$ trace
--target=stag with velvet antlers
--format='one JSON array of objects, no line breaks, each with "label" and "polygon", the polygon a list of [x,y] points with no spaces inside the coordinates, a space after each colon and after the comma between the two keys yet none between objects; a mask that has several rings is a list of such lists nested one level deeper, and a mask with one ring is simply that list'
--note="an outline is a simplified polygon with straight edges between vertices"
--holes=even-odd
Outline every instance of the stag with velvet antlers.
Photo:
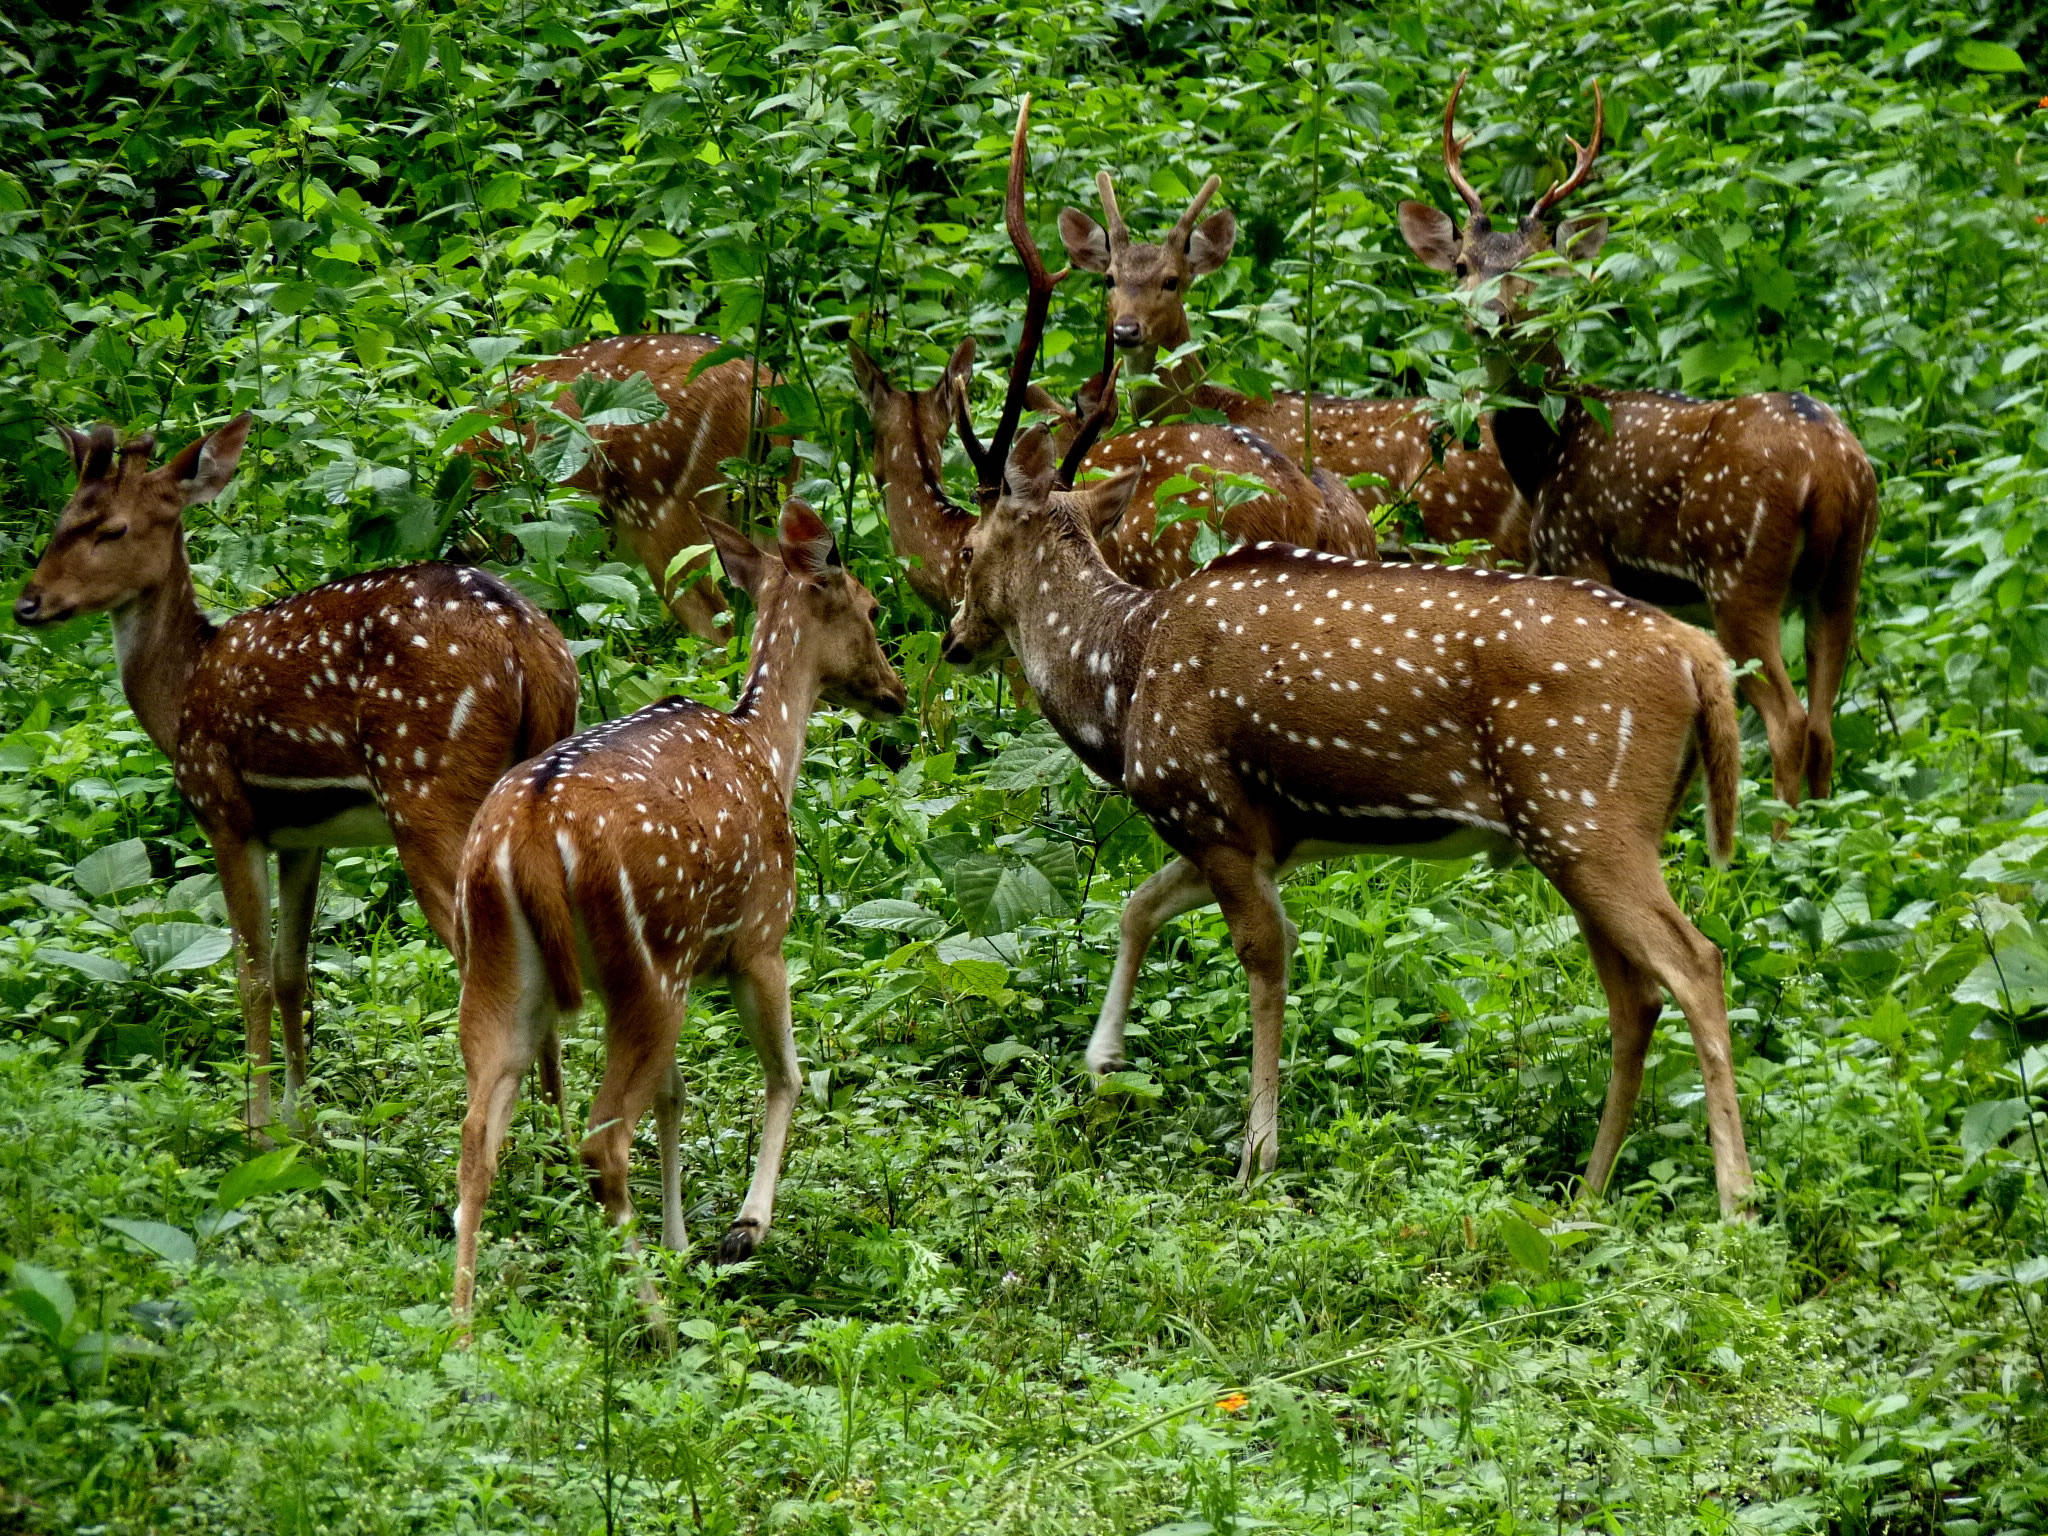
[{"label": "stag with velvet antlers", "polygon": [[987,455],[1003,472],[980,490],[984,511],[964,545],[965,591],[944,643],[947,660],[965,667],[1014,652],[1056,729],[1091,769],[1123,789],[1178,856],[1129,902],[1109,991],[1086,1058],[1097,1072],[1121,1063],[1126,1013],[1146,947],[1165,921],[1209,902],[1220,904],[1249,980],[1253,1038],[1251,1098],[1239,1176],[1276,1166],[1282,1024],[1293,935],[1277,882],[1302,861],[1362,853],[1528,858],[1573,906],[1609,1003],[1613,1073],[1585,1181],[1604,1189],[1630,1120],[1664,988],[1685,1014],[1700,1063],[1721,1208],[1733,1217],[1748,1207],[1751,1179],[1735,1089],[1719,952],[1680,911],[1661,877],[1660,842],[1704,761],[1709,850],[1718,861],[1731,854],[1739,783],[1739,740],[1724,655],[1710,637],[1599,584],[1466,568],[1377,566],[1296,547],[1258,544],[1232,552],[1174,589],[1146,592],[1120,580],[1101,558],[1094,536],[1130,496],[1134,473],[1063,493],[1045,433],[1015,431],[1052,286],[1022,217],[1027,100],[1013,141],[1008,224],[1029,280],[1026,318],[1001,422]]},{"label": "stag with velvet antlers", "polygon": [[[1608,582],[1672,607],[1704,606],[1721,643],[1738,662],[1759,661],[1741,685],[1767,726],[1776,798],[1788,804],[1830,793],[1834,756],[1831,714],[1851,648],[1863,564],[1876,535],[1878,507],[1876,479],[1864,450],[1832,410],[1802,393],[1771,393],[1705,402],[1665,392],[1573,388],[1561,425],[1554,431],[1535,405],[1496,413],[1493,431],[1511,475],[1533,506],[1529,543],[1531,570]],[[1553,345],[1517,348],[1513,324],[1532,284],[1515,269],[1542,252],[1590,262],[1606,239],[1606,219],[1554,220],[1555,210],[1587,181],[1600,148],[1605,112],[1596,81],[1593,131],[1568,176],[1544,193],[1512,229],[1496,230],[1463,170],[1454,125],[1462,74],[1444,112],[1443,151],[1448,176],[1468,211],[1463,227],[1432,206],[1404,201],[1398,212],[1405,239],[1422,262],[1456,276],[1467,290],[1497,284],[1492,304],[1516,361],[1538,363],[1552,388],[1566,383],[1564,359]],[[1804,612],[1808,703],[1802,706],[1783,659],[1780,615],[1795,604]],[[1530,391],[1516,367],[1505,385],[1510,394]],[[1603,405],[1611,429],[1585,404]]]},{"label": "stag with velvet antlers", "polygon": [[[1378,558],[1372,519],[1346,486],[1325,474],[1312,477],[1255,434],[1241,427],[1172,423],[1101,439],[1100,430],[1115,416],[1115,392],[1107,371],[1092,379],[1071,411],[1033,384],[1028,405],[1058,418],[1063,485],[1082,475],[1137,470],[1131,511],[1105,542],[1104,554],[1121,575],[1144,587],[1168,586],[1194,571],[1197,529],[1206,521],[1231,541],[1267,539],[1327,548],[1364,558]],[[906,562],[912,589],[940,615],[950,614],[958,598],[961,546],[975,519],[947,495],[940,470],[948,431],[957,422],[970,460],[981,475],[984,456],[966,407],[975,350],[971,339],[959,344],[937,384],[926,390],[897,389],[859,346],[850,348],[856,381],[864,394],[875,433],[874,469],[896,554]],[[1184,477],[1196,485],[1180,495],[1200,516],[1161,524],[1158,506],[1169,481]],[[1248,494],[1232,498],[1222,487],[1240,485]]]},{"label": "stag with velvet antlers", "polygon": [[663,1247],[685,1245],[677,1136],[683,1089],[674,1054],[692,979],[723,976],[767,1078],[766,1110],[753,1182],[720,1247],[721,1262],[748,1257],[767,1233],[800,1079],[782,945],[794,902],[795,852],[789,817],[810,717],[822,699],[884,715],[901,714],[907,694],[876,637],[877,602],[841,564],[830,532],[807,504],[792,498],[782,513],[779,548],[768,552],[717,519],[705,523],[728,574],[756,603],[751,670],[730,714],[675,697],[570,739],[503,779],[479,812],[462,856],[460,893],[461,1035],[469,1103],[461,1135],[454,1314],[467,1320],[473,1302],[479,1229],[522,1074],[581,1006],[586,979],[606,1002],[608,1059],[581,1150],[596,1196],[615,1225],[629,1220],[628,1153],[637,1122],[653,1107],[660,1155]]},{"label": "stag with velvet antlers", "polygon": [[[78,471],[77,488],[14,610],[20,624],[39,627],[97,611],[111,614],[122,686],[144,731],[173,764],[177,783],[212,847],[236,944],[250,1074],[246,1114],[252,1128],[269,1123],[273,1006],[285,1034],[284,1112],[290,1120],[306,1083],[307,954],[323,848],[393,843],[430,926],[452,948],[456,862],[474,812],[503,771],[574,729],[578,672],[559,631],[527,600],[495,576],[469,567],[429,563],[348,576],[213,625],[197,605],[182,526],[185,508],[218,498],[235,473],[252,425],[246,412],[152,470],[149,434],[118,446],[112,427],[65,433]],[[278,924],[272,946],[269,854],[276,853]],[[549,1061],[548,1090],[560,1100],[559,1063]]]},{"label": "stag with velvet antlers", "polygon": [[[1476,450],[1452,441],[1436,459],[1429,402],[1411,399],[1369,400],[1282,390],[1263,400],[1204,381],[1191,359],[1167,364],[1154,383],[1133,390],[1133,417],[1147,423],[1197,410],[1220,412],[1234,427],[1252,431],[1288,458],[1345,481],[1363,473],[1383,483],[1356,493],[1364,513],[1397,500],[1413,500],[1428,538],[1439,543],[1487,539],[1497,557],[1524,560],[1526,508],[1500,463],[1487,426]],[[1111,174],[1103,170],[1096,179],[1105,222],[1069,206],[1059,216],[1060,235],[1074,266],[1105,276],[1109,344],[1130,370],[1150,374],[1161,352],[1173,352],[1192,338],[1185,301],[1193,279],[1221,268],[1235,243],[1237,224],[1229,210],[1202,217],[1221,182],[1212,175],[1159,243],[1133,241],[1120,211]],[[1323,547],[1349,553],[1333,540]]]},{"label": "stag with velvet antlers", "polygon": [[[719,638],[727,604],[710,574],[709,553],[697,553],[674,575],[669,570],[679,553],[709,545],[704,520],[727,510],[726,461],[755,456],[781,418],[763,395],[781,380],[751,357],[739,357],[701,366],[721,344],[714,337],[652,333],[595,339],[519,371],[514,380],[515,389],[570,383],[583,376],[622,379],[645,373],[666,413],[648,424],[599,426],[590,431],[598,450],[566,484],[595,498],[611,520],[617,540],[639,559],[681,626],[702,638]],[[488,436],[479,436],[464,447],[484,465],[504,450]],[[553,401],[557,409],[575,415],[577,402],[565,388]],[[479,484],[490,483],[489,469],[479,470]],[[528,428],[529,449],[538,434]]]}]

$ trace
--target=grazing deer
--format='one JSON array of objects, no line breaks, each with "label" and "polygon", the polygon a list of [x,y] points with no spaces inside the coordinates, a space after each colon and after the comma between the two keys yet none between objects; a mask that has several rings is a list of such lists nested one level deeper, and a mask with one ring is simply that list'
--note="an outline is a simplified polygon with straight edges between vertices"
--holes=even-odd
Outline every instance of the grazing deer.
[{"label": "grazing deer", "polygon": [[[1607,581],[1669,606],[1705,605],[1718,638],[1736,660],[1762,663],[1741,685],[1767,726],[1776,798],[1795,805],[1804,787],[1818,798],[1830,794],[1834,756],[1832,711],[1851,646],[1863,563],[1875,537],[1878,511],[1876,479],[1861,445],[1830,409],[1802,393],[1771,393],[1704,402],[1667,392],[1577,389],[1556,432],[1534,407],[1497,413],[1494,429],[1509,469],[1531,503],[1530,566],[1535,571]],[[1467,290],[1498,284],[1492,304],[1512,338],[1514,320],[1531,284],[1514,270],[1534,254],[1553,252],[1589,262],[1606,241],[1606,219],[1553,220],[1554,210],[1585,183],[1599,150],[1605,114],[1596,82],[1594,130],[1569,176],[1542,195],[1513,229],[1496,231],[1463,171],[1454,125],[1462,74],[1446,109],[1442,139],[1447,175],[1469,211],[1464,228],[1430,205],[1404,201],[1398,212],[1406,242],[1426,265],[1456,275]],[[1779,618],[1795,602],[1804,610],[1809,706],[1802,706],[1785,667]],[[1562,354],[1547,344],[1535,356],[1556,386],[1565,372]],[[1584,400],[1604,405],[1612,430],[1602,426]],[[1508,392],[1529,392],[1517,379]]]},{"label": "grazing deer", "polygon": [[1690,1026],[1704,1086],[1721,1207],[1730,1216],[1744,1210],[1752,1185],[1733,1076],[1720,953],[1677,908],[1659,870],[1660,840],[1704,759],[1709,851],[1721,861],[1731,853],[1740,774],[1738,729],[1722,652],[1709,636],[1599,584],[1468,568],[1377,566],[1298,548],[1259,544],[1231,552],[1179,587],[1150,593],[1120,581],[1099,556],[1094,535],[1129,499],[1134,473],[1061,494],[1044,431],[1014,435],[1052,287],[1022,214],[1027,100],[1012,145],[1009,228],[1029,279],[1026,316],[1005,410],[987,458],[1004,469],[980,485],[983,513],[965,544],[965,590],[944,642],[947,661],[968,666],[1009,650],[1021,661],[1049,720],[1086,764],[1125,792],[1177,855],[1127,905],[1115,970],[1086,1058],[1100,1072],[1122,1061],[1125,1016],[1144,951],[1161,924],[1202,904],[1220,904],[1249,980],[1253,1041],[1251,1101],[1239,1177],[1276,1166],[1280,1061],[1291,934],[1276,882],[1303,861],[1358,853],[1529,858],[1573,906],[1609,1001],[1613,1072],[1585,1179],[1603,1189],[1631,1117],[1663,987],[1673,992]]},{"label": "grazing deer", "polygon": [[[13,612],[23,626],[50,626],[82,613],[110,612],[123,690],[149,737],[173,763],[176,782],[212,847],[238,952],[241,1005],[251,1066],[247,1120],[252,1128],[269,1123],[272,1004],[285,1033],[285,1112],[290,1119],[306,1079],[307,952],[323,848],[393,843],[433,931],[452,947],[456,862],[473,813],[502,772],[575,728],[578,673],[559,631],[526,599],[498,578],[473,568],[432,562],[344,577],[213,625],[197,605],[184,541],[183,510],[218,497],[236,471],[252,424],[247,411],[152,470],[150,434],[117,446],[112,427],[65,432],[78,472],[77,488]],[[271,944],[269,853],[278,864],[278,932]]]},{"label": "grazing deer", "polygon": [[479,813],[462,856],[460,893],[461,1036],[470,1105],[462,1128],[454,1312],[467,1319],[474,1293],[477,1235],[522,1073],[581,1003],[586,977],[607,1007],[607,1064],[582,1151],[598,1199],[614,1224],[631,1217],[626,1165],[633,1130],[651,1104],[655,1112],[661,1160],[663,1246],[685,1245],[677,1140],[682,1086],[674,1055],[691,979],[724,975],[767,1078],[766,1112],[754,1180],[719,1249],[722,1263],[750,1256],[767,1232],[799,1081],[782,945],[794,901],[795,859],[789,812],[804,750],[807,721],[821,698],[892,716],[905,708],[905,688],[876,639],[877,602],[841,565],[830,532],[807,504],[792,498],[782,513],[779,551],[765,552],[725,523],[706,521],[728,575],[751,594],[757,608],[750,673],[730,715],[675,697],[574,737],[502,780]]},{"label": "grazing deer", "polygon": [[[1219,412],[1233,424],[1255,432],[1289,458],[1344,478],[1370,473],[1386,483],[1357,493],[1365,510],[1412,498],[1429,539],[1442,543],[1485,538],[1498,558],[1525,560],[1525,507],[1500,462],[1486,424],[1476,451],[1451,442],[1438,465],[1432,449],[1433,420],[1429,402],[1414,399],[1368,400],[1281,390],[1265,401],[1204,381],[1190,360],[1167,366],[1159,383],[1133,391],[1132,412],[1141,423],[1198,409]],[[1222,267],[1235,243],[1237,221],[1228,210],[1201,218],[1220,183],[1211,175],[1159,244],[1133,242],[1120,212],[1111,175],[1103,170],[1096,180],[1106,224],[1071,206],[1061,211],[1058,229],[1073,265],[1105,276],[1110,344],[1132,370],[1151,372],[1159,353],[1186,345],[1191,335],[1185,297],[1193,279]],[[1304,433],[1313,431],[1312,461]]]},{"label": "grazing deer", "polygon": [[[672,578],[668,567],[680,551],[709,544],[703,520],[726,511],[722,461],[751,456],[782,418],[761,394],[781,381],[751,358],[732,358],[691,375],[698,363],[722,344],[716,338],[675,334],[614,336],[589,342],[518,371],[514,387],[538,379],[567,384],[585,375],[622,379],[644,372],[667,411],[650,424],[597,427],[590,434],[601,446],[566,484],[595,498],[611,518],[618,538],[642,564],[680,624],[699,637],[719,638],[726,602],[710,575],[709,554],[698,555]],[[465,450],[487,461],[499,448],[487,436],[466,443]],[[575,398],[565,389],[555,399],[556,408],[575,415]],[[537,440],[536,428],[527,428],[528,448]],[[478,483],[489,484],[489,471],[481,471]]]},{"label": "grazing deer", "polygon": [[[1264,539],[1332,548],[1367,558],[1378,558],[1371,519],[1347,487],[1327,476],[1312,478],[1255,434],[1240,427],[1175,423],[1101,439],[1100,430],[1115,413],[1115,395],[1104,374],[1095,376],[1071,411],[1033,384],[1028,406],[1059,419],[1063,485],[1083,471],[1139,470],[1132,506],[1104,547],[1112,567],[1141,587],[1169,586],[1196,569],[1196,530],[1205,520],[1233,540]],[[980,471],[980,446],[966,410],[975,347],[971,339],[960,343],[936,386],[922,391],[896,389],[867,354],[853,346],[854,373],[866,399],[875,431],[874,473],[882,493],[894,549],[908,561],[912,587],[938,614],[950,614],[960,586],[959,550],[975,519],[946,495],[940,470],[949,421],[958,423],[970,459]],[[1167,483],[1179,476],[1198,483],[1179,498],[1203,515],[1160,526],[1158,501]],[[1234,488],[1219,475],[1259,481],[1266,489]],[[1091,428],[1087,424],[1106,400],[1108,413]]]}]

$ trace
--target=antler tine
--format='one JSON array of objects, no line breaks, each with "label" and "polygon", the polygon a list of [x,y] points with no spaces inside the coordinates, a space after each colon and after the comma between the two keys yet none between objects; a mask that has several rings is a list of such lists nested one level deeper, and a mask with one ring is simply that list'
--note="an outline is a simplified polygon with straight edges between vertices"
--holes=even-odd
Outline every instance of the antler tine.
[{"label": "antler tine", "polygon": [[1112,250],[1121,249],[1129,244],[1129,233],[1118,204],[1111,174],[1107,169],[1098,172],[1096,182],[1099,198],[1105,215],[1106,227]]},{"label": "antler tine", "polygon": [[1025,403],[1024,399],[1049,310],[1053,290],[1070,269],[1049,275],[1029,230],[1024,197],[1024,182],[1028,166],[1027,137],[1031,97],[1022,96],[1011,155],[1005,213],[1006,226],[1026,272],[1028,284],[1025,315],[997,430],[990,444],[986,463],[978,467],[979,490],[987,497],[998,492]]},{"label": "antler tine", "polygon": [[1458,101],[1470,71],[1461,71],[1447,104],[1443,127],[1443,152],[1448,178],[1467,206],[1474,220],[1485,217],[1481,197],[1461,173],[1461,157],[1464,146],[1455,138],[1455,115]]},{"label": "antler tine", "polygon": [[1567,135],[1567,141],[1576,153],[1576,164],[1570,176],[1550,189],[1537,200],[1530,215],[1530,219],[1539,219],[1573,193],[1586,181],[1601,146],[1604,127],[1604,103],[1597,78],[1591,83],[1595,99],[1595,117],[1590,143],[1584,147]]},{"label": "antler tine", "polygon": [[1101,380],[1101,393],[1093,409],[1079,424],[1076,434],[1061,462],[1055,484],[1063,489],[1070,489],[1085,457],[1108,426],[1114,422],[1118,412],[1116,380],[1121,361],[1112,359],[1104,373],[1098,376]]},{"label": "antler tine", "polygon": [[1198,190],[1190,204],[1177,221],[1169,239],[1169,245],[1177,243],[1184,248],[1196,222],[1220,186],[1220,177],[1211,174]]},{"label": "antler tine", "polygon": [[[977,484],[990,483],[991,472],[987,453],[976,434],[971,418],[966,389],[953,390],[956,426],[963,448],[976,472]],[[996,484],[1000,481],[1001,468],[999,464],[992,469]]]}]

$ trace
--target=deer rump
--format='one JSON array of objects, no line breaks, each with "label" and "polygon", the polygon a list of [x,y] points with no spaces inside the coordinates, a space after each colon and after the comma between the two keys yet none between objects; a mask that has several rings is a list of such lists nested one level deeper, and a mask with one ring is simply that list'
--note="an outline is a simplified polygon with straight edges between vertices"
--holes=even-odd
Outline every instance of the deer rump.
[{"label": "deer rump", "polygon": [[1305,550],[1258,545],[1228,554],[1165,597],[1133,694],[1125,745],[1125,791],[1181,853],[1253,832],[1277,863],[1372,850],[1441,857],[1526,855],[1546,870],[1574,860],[1623,829],[1661,839],[1707,750],[1716,851],[1733,825],[1736,779],[1721,713],[1727,686],[1712,640],[1603,586],[1468,568],[1371,566]]}]

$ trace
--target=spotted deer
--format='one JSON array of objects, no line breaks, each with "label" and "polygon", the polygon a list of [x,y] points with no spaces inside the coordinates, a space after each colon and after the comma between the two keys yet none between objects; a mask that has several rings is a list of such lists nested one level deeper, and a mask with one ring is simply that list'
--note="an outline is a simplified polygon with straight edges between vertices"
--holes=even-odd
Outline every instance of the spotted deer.
[{"label": "spotted deer", "polygon": [[[1490,541],[1495,557],[1517,561],[1526,559],[1526,508],[1502,466],[1486,423],[1476,450],[1451,442],[1438,464],[1433,446],[1430,403],[1414,399],[1371,400],[1285,390],[1266,401],[1205,381],[1190,358],[1168,364],[1156,383],[1133,391],[1134,419],[1146,423],[1196,410],[1220,412],[1231,424],[1256,433],[1284,455],[1345,480],[1364,473],[1384,482],[1356,493],[1366,512],[1401,499],[1414,501],[1428,539],[1441,543],[1480,539]],[[1211,175],[1159,244],[1133,241],[1120,211],[1111,174],[1105,170],[1096,177],[1104,223],[1071,206],[1059,214],[1060,235],[1073,265],[1104,276],[1109,343],[1131,371],[1151,373],[1161,352],[1172,352],[1192,339],[1186,297],[1193,280],[1222,267],[1236,243],[1236,220],[1228,210],[1202,217],[1221,182]]]},{"label": "spotted deer", "polygon": [[[182,525],[185,508],[218,498],[236,471],[252,425],[246,412],[152,469],[153,437],[143,434],[118,447],[111,426],[67,432],[78,485],[13,612],[23,626],[51,626],[79,614],[110,613],[123,691],[150,739],[172,762],[177,784],[212,847],[236,944],[250,1074],[246,1112],[251,1128],[270,1123],[273,1006],[285,1040],[284,1112],[292,1119],[306,1082],[307,953],[323,848],[393,843],[429,925],[452,948],[456,861],[473,814],[502,772],[574,730],[578,696],[577,669],[559,632],[530,602],[498,578],[470,567],[433,563],[374,571],[330,582],[214,624],[197,605]],[[277,858],[277,936],[271,939],[269,855]]]},{"label": "spotted deer", "polygon": [[[1028,405],[1058,418],[1065,484],[1079,474],[1135,468],[1140,472],[1129,513],[1108,537],[1104,552],[1116,570],[1143,587],[1169,586],[1197,568],[1197,530],[1206,522],[1233,540],[1265,538],[1377,558],[1373,524],[1349,488],[1327,476],[1312,478],[1247,428],[1174,423],[1104,438],[1086,422],[1106,398],[1108,420],[1115,416],[1115,393],[1098,374],[1071,411],[1033,384]],[[975,343],[962,341],[935,387],[920,391],[896,389],[864,351],[853,348],[854,373],[866,399],[875,434],[874,469],[897,554],[908,562],[912,587],[938,614],[949,614],[958,597],[960,549],[974,518],[947,495],[940,470],[949,426],[958,423],[969,457],[980,472],[980,446],[966,409]],[[1179,500],[1198,515],[1160,523],[1160,501]],[[1183,477],[1197,486],[1169,497],[1167,482]]]},{"label": "spotted deer", "polygon": [[1253,1044],[1250,1105],[1239,1178],[1277,1165],[1280,1060],[1292,935],[1277,883],[1307,860],[1367,853],[1530,860],[1572,905],[1608,999],[1613,1072],[1585,1180],[1604,1189],[1630,1120],[1664,987],[1685,1012],[1701,1071],[1722,1212],[1743,1212],[1752,1188],[1734,1081],[1719,951],[1683,916],[1662,879],[1659,844],[1703,760],[1709,851],[1718,862],[1731,855],[1739,785],[1739,737],[1724,655],[1711,637],[1592,580],[1546,579],[1477,568],[1381,566],[1295,547],[1259,543],[1231,552],[1179,587],[1149,592],[1121,580],[1100,557],[1095,534],[1131,497],[1135,472],[1062,493],[1044,430],[1016,433],[1024,386],[1052,288],[1021,214],[1027,116],[1020,111],[1010,171],[1011,232],[1030,282],[1026,318],[1001,424],[987,452],[1004,471],[980,490],[985,509],[963,547],[967,579],[943,646],[948,662],[971,667],[1009,651],[1020,660],[1049,720],[1087,766],[1123,790],[1178,857],[1135,893],[1122,918],[1122,943],[1086,1060],[1099,1073],[1122,1063],[1126,1015],[1146,947],[1165,921],[1212,901],[1220,906],[1249,981]]},{"label": "spotted deer", "polygon": [[[537,380],[568,384],[585,375],[622,379],[644,372],[667,411],[651,424],[597,427],[590,434],[602,446],[566,484],[595,498],[610,518],[617,538],[642,564],[680,624],[699,637],[718,638],[727,604],[709,573],[709,554],[698,554],[671,578],[668,568],[681,551],[708,545],[703,519],[726,511],[724,461],[752,456],[783,418],[761,394],[781,381],[751,358],[731,358],[692,376],[692,370],[721,344],[715,337],[655,333],[594,340],[518,371],[514,388],[538,387]],[[487,436],[464,445],[484,465],[500,450]],[[578,412],[574,397],[564,388],[553,404],[573,416]],[[479,468],[479,484],[490,484],[489,469]],[[537,440],[537,428],[527,427],[528,448]]]},{"label": "spotted deer", "polygon": [[502,780],[479,812],[462,857],[459,895],[460,1031],[470,1106],[461,1131],[454,1314],[466,1321],[473,1305],[478,1231],[522,1074],[594,985],[607,1006],[607,1062],[581,1151],[597,1198],[615,1225],[631,1218],[626,1169],[633,1130],[650,1105],[655,1110],[662,1182],[662,1245],[685,1245],[677,1137],[683,1087],[674,1056],[691,980],[723,976],[767,1078],[766,1112],[753,1182],[719,1249],[722,1263],[750,1256],[767,1232],[799,1082],[782,945],[794,902],[795,859],[789,812],[802,760],[808,719],[822,698],[890,716],[906,707],[905,689],[876,639],[877,602],[841,565],[830,532],[807,504],[791,498],[781,516],[779,549],[767,551],[717,519],[705,523],[729,577],[751,594],[757,610],[750,672],[730,714],[675,697],[569,739]]},{"label": "spotted deer", "polygon": [[[1736,661],[1761,663],[1741,684],[1766,724],[1776,798],[1788,804],[1830,793],[1834,758],[1832,711],[1851,647],[1863,563],[1876,535],[1878,508],[1876,479],[1862,446],[1831,409],[1800,392],[1778,392],[1707,402],[1664,391],[1618,391],[1571,386],[1572,398],[1555,432],[1534,406],[1498,413],[1494,426],[1506,464],[1532,506],[1530,569],[1598,580],[1676,608],[1704,604],[1716,635]],[[1407,244],[1427,266],[1455,275],[1467,291],[1492,283],[1508,343],[1531,284],[1515,270],[1534,256],[1555,251],[1580,262],[1597,257],[1609,225],[1599,217],[1555,221],[1555,210],[1587,181],[1600,148],[1605,113],[1596,82],[1593,132],[1567,177],[1544,193],[1511,230],[1496,230],[1463,170],[1454,124],[1462,74],[1445,111],[1442,146],[1448,176],[1468,211],[1462,228],[1436,207],[1404,201],[1398,213]],[[1780,615],[1795,604],[1804,611],[1808,704],[1802,706],[1783,659]],[[1553,387],[1565,382],[1563,357],[1546,343],[1534,355]],[[1612,427],[1602,425],[1587,401],[1604,407]],[[1530,394],[1518,372],[1506,391]]]}]

